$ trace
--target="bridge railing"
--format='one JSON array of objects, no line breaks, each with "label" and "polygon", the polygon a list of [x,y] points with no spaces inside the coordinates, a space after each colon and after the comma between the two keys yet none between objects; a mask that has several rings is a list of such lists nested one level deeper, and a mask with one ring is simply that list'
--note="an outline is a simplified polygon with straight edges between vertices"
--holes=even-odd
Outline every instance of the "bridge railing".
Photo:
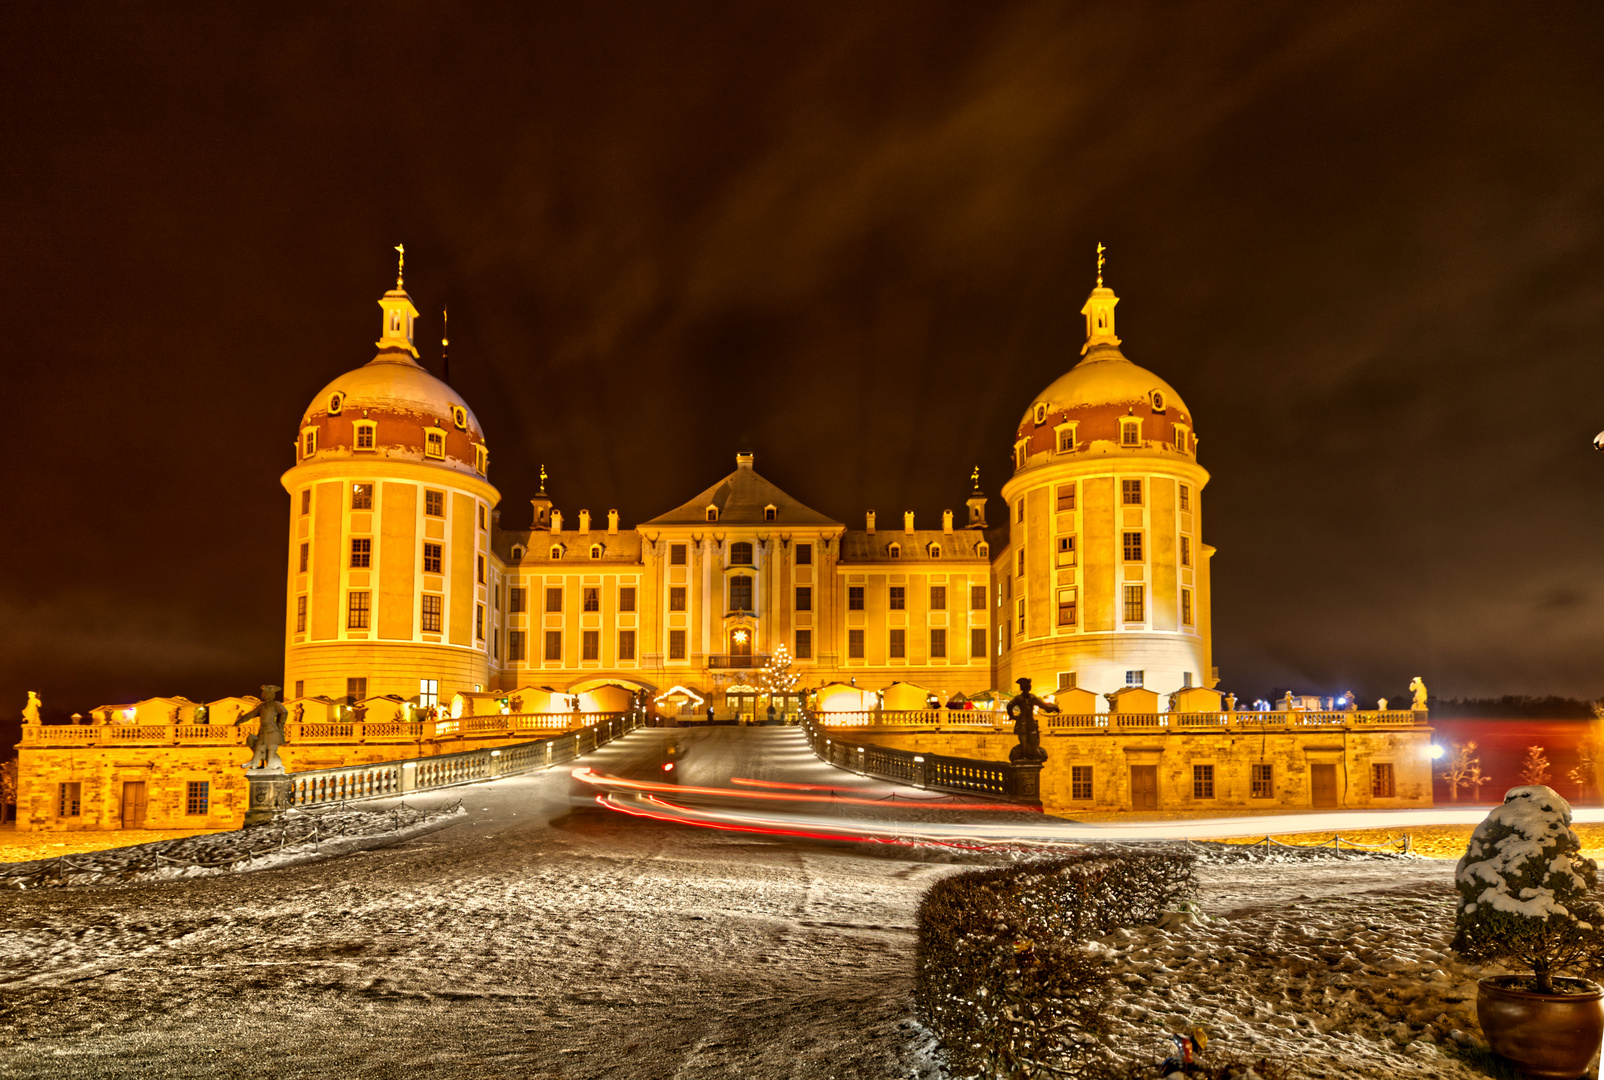
[{"label": "bridge railing", "polygon": [[1038,800],[1039,767],[1018,768],[1010,763],[978,760],[931,754],[924,754],[865,743],[838,729],[824,725],[817,715],[804,711],[801,715],[801,725],[815,754],[827,763],[861,774],[908,784],[922,788],[991,795],[1033,803]]}]

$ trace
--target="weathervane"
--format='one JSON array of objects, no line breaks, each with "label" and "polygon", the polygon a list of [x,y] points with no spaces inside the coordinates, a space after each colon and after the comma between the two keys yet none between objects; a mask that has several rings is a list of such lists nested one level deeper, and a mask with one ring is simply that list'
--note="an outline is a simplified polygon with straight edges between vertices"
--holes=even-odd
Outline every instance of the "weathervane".
[{"label": "weathervane", "polygon": [[974,466],[971,477],[975,491],[978,491],[980,486],[979,481],[980,470],[978,464]]},{"label": "weathervane", "polygon": [[1104,253],[1106,250],[1105,246],[1099,242],[1096,249],[1097,253],[1097,275],[1096,284],[1098,288],[1103,288],[1103,268],[1105,260]]},{"label": "weathervane", "polygon": [[397,289],[401,289],[403,285],[404,259],[404,243],[396,245],[394,249],[398,251],[399,255],[398,266]]},{"label": "weathervane", "polygon": [[539,477],[540,487],[538,494],[545,495],[545,487],[548,476],[546,469],[543,462],[540,467]]}]

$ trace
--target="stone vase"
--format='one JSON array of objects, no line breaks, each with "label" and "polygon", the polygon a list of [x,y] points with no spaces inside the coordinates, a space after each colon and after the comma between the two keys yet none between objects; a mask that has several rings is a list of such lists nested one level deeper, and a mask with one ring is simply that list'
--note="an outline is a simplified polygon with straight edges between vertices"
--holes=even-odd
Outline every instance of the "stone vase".
[{"label": "stone vase", "polygon": [[1604,1040],[1604,987],[1583,979],[1555,978],[1556,993],[1542,993],[1520,988],[1530,976],[1509,975],[1484,978],[1479,983],[1477,1006],[1478,1020],[1492,1050],[1511,1061],[1528,1076],[1546,1080],[1578,1080]]}]

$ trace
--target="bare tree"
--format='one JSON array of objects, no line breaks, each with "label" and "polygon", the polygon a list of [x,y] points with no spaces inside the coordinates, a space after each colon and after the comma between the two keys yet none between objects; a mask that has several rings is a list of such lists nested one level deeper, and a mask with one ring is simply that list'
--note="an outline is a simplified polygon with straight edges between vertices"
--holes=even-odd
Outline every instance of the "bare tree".
[{"label": "bare tree", "polygon": [[[1597,770],[1604,750],[1596,740],[1589,738],[1583,740],[1578,746],[1578,764],[1566,773],[1568,778],[1578,785],[1578,799],[1585,799],[1589,788],[1596,783]],[[1595,709],[1599,708],[1600,703],[1595,703]]]},{"label": "bare tree", "polygon": [[[8,807],[15,807],[18,788],[18,762],[15,758],[0,765],[0,824],[6,820],[6,811]],[[14,811],[11,818],[15,819]]]},{"label": "bare tree", "polygon": [[1533,745],[1528,747],[1519,776],[1523,785],[1528,786],[1546,785],[1551,769],[1551,765],[1546,756],[1545,748],[1539,745]]},{"label": "bare tree", "polygon": [[1450,754],[1445,771],[1445,777],[1449,787],[1450,801],[1457,801],[1459,788],[1477,786],[1487,781],[1481,776],[1479,758],[1476,752],[1479,744],[1473,740],[1462,744],[1450,742]]}]

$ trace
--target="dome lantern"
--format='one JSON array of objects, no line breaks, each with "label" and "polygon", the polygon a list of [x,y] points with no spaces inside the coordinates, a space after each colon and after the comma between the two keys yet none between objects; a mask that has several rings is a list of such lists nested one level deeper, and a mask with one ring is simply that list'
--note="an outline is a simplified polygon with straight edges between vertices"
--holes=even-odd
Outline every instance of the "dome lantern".
[{"label": "dome lantern", "polygon": [[1087,339],[1081,351],[1084,356],[1093,346],[1106,345],[1118,348],[1120,340],[1115,334],[1114,310],[1119,300],[1112,290],[1104,286],[1102,273],[1105,247],[1099,242],[1096,286],[1081,310],[1087,324]]},{"label": "dome lantern", "polygon": [[414,343],[414,322],[419,314],[405,290],[403,281],[404,261],[404,244],[395,246],[399,254],[397,285],[378,301],[383,312],[382,337],[374,344],[381,349],[404,349],[415,358],[419,355]]}]

